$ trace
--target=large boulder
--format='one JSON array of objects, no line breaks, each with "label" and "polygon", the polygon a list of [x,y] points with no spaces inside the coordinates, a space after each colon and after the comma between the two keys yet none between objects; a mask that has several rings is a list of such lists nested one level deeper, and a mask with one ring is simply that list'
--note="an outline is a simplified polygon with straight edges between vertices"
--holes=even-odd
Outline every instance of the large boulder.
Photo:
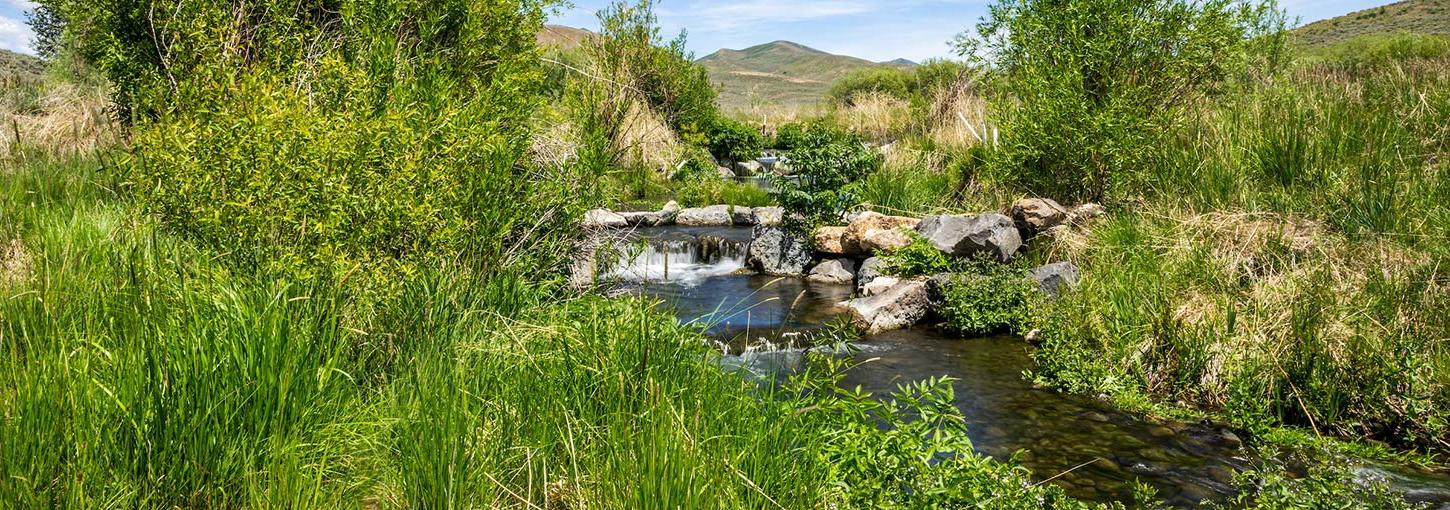
[{"label": "large boulder", "polygon": [[837,284],[851,284],[855,278],[855,260],[842,258],[840,259],[832,259],[824,261],[811,270],[807,279],[815,282]]},{"label": "large boulder", "polygon": [[726,205],[716,205],[708,207],[682,209],[675,218],[676,224],[683,226],[731,226],[733,222],[730,207]]},{"label": "large boulder", "polygon": [[754,217],[753,225],[777,226],[783,221],[784,213],[784,208],[776,206],[758,207],[753,209],[752,213]]},{"label": "large boulder", "polygon": [[911,239],[905,230],[915,228],[921,221],[915,218],[883,215],[875,212],[864,212],[851,219],[843,238],[843,244],[846,249],[861,253],[875,253],[898,249],[910,244]]},{"label": "large boulder", "polygon": [[994,213],[978,215],[949,215],[929,216],[921,221],[916,231],[927,238],[936,248],[950,255],[963,257],[986,253],[1004,262],[1010,259],[1022,245],[1022,238],[1012,220],[1005,215]]},{"label": "large boulder", "polygon": [[675,200],[671,200],[663,206],[660,212],[667,216],[672,221],[678,215],[682,208]]},{"label": "large boulder", "polygon": [[748,160],[734,163],[733,168],[735,175],[744,177],[757,175],[763,172],[763,168],[762,164],[754,160]]},{"label": "large boulder", "polygon": [[911,327],[926,317],[931,307],[931,303],[925,282],[917,280],[902,281],[883,292],[869,297],[859,298],[842,303],[855,325],[869,334]]},{"label": "large boulder", "polygon": [[885,292],[900,283],[900,279],[896,277],[886,276],[880,276],[872,280],[859,288],[859,294],[862,296],[874,296]]},{"label": "large boulder", "polygon": [[737,226],[753,226],[756,222],[755,216],[753,208],[740,206],[730,206],[730,212],[733,224]]},{"label": "large boulder", "polygon": [[1035,281],[1042,292],[1050,297],[1055,298],[1065,289],[1075,286],[1079,279],[1079,270],[1072,262],[1059,262],[1038,267],[1031,271],[1031,278]]},{"label": "large boulder", "polygon": [[1013,221],[1024,238],[1030,237],[1067,222],[1069,218],[1069,211],[1054,200],[1043,198],[1025,198],[1015,202],[1010,210]]},{"label": "large boulder", "polygon": [[753,229],[753,238],[748,250],[747,263],[756,270],[764,274],[775,276],[802,276],[811,259],[811,253],[806,240],[786,229],[778,226],[757,225]]},{"label": "large boulder", "polygon": [[717,166],[717,175],[720,179],[727,180],[733,180],[736,176],[735,171],[730,168],[723,166]]},{"label": "large boulder", "polygon": [[847,245],[846,240],[847,227],[829,226],[817,228],[813,235],[814,246],[818,252],[829,255],[852,255],[859,254],[859,247],[855,245]]},{"label": "large boulder", "polygon": [[583,226],[590,229],[613,228],[621,228],[629,226],[628,220],[623,216],[607,209],[595,209],[586,212],[583,222]]}]

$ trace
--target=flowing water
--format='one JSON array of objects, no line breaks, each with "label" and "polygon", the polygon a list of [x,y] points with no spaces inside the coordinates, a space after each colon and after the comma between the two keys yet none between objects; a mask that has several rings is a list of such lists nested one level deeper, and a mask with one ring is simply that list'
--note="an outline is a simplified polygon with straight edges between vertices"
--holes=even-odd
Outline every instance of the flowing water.
[{"label": "flowing water", "polygon": [[[977,450],[1002,460],[1016,454],[1018,462],[1079,498],[1097,501],[1128,501],[1135,480],[1152,485],[1169,504],[1190,506],[1231,497],[1234,471],[1251,467],[1251,457],[1233,432],[1211,424],[1158,422],[1120,411],[1100,400],[1034,388],[1022,374],[1034,367],[1029,346],[1017,338],[956,339],[945,336],[926,327],[870,336],[855,345],[860,366],[847,375],[846,383],[885,396],[901,384],[944,375],[955,379],[957,405],[968,419],[970,436]],[[852,286],[809,283],[800,279],[768,277],[744,273],[744,252],[749,240],[749,229],[702,229],[652,228],[637,237],[651,249],[623,257],[620,275],[635,275],[638,291],[657,298],[673,308],[682,321],[695,323],[720,342],[726,366],[766,377],[782,377],[799,368],[813,334],[839,321],[838,303],[851,297]],[[1410,499],[1435,503],[1437,508],[1450,509],[1450,477],[1366,464],[1356,468],[1361,477],[1387,479]],[[665,279],[666,257],[673,268]]]}]

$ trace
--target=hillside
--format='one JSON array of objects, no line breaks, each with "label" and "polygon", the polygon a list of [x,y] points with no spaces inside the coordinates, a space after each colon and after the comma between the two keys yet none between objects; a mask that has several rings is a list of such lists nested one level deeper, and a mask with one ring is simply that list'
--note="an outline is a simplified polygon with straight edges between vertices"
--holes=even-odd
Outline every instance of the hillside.
[{"label": "hillside", "polygon": [[1295,32],[1307,47],[1318,47],[1328,45],[1361,35],[1400,31],[1434,34],[1450,34],[1450,0],[1408,0],[1355,12],[1333,18],[1310,23],[1296,29]]},{"label": "hillside", "polygon": [[20,75],[26,77],[38,76],[44,69],[44,64],[41,59],[31,56],[17,53],[6,50],[0,50],[0,76]]},{"label": "hillside", "polygon": [[572,49],[578,47],[586,40],[594,36],[593,32],[583,29],[559,25],[546,25],[538,34],[537,39],[539,46],[556,47],[563,49]]},{"label": "hillside", "polygon": [[727,109],[747,108],[752,102],[788,105],[803,105],[814,104],[822,98],[834,82],[853,70],[880,65],[909,66],[914,64],[900,60],[884,63],[877,63],[854,57],[832,54],[787,41],[777,41],[740,50],[722,49],[697,61],[709,71],[711,79],[720,90],[720,104]]}]

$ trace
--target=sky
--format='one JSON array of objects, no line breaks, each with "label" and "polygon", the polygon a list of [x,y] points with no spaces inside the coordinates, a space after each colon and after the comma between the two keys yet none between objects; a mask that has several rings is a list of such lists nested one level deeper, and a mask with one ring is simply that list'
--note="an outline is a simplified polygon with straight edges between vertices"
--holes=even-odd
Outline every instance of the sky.
[{"label": "sky", "polygon": [[[949,41],[958,33],[973,28],[992,0],[661,0],[657,12],[663,30],[669,37],[687,29],[689,48],[701,57],[721,48],[739,49],[776,40],[788,40],[828,52],[881,61],[902,58],[920,61],[933,57],[952,57]],[[35,7],[31,0],[0,0],[0,48],[30,54],[32,34],[25,22],[24,12]],[[1393,0],[1280,0],[1290,15],[1306,23],[1388,3]],[[573,0],[576,6],[555,12],[549,23],[592,29],[598,26],[594,14],[609,0]]]}]

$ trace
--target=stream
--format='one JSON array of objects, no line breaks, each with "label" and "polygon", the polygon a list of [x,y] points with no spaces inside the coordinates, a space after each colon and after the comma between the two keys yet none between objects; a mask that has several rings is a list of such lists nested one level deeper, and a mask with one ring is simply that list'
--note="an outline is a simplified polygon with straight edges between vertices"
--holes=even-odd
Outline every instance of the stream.
[{"label": "stream", "polygon": [[[1034,367],[1030,346],[1017,337],[955,339],[925,326],[866,337],[854,344],[859,366],[847,374],[845,383],[885,397],[901,384],[945,375],[955,379],[956,404],[967,419],[970,438],[978,451],[1004,461],[1013,455],[1039,479],[1049,478],[1076,498],[1093,501],[1130,501],[1135,480],[1157,488],[1159,498],[1173,506],[1192,507],[1234,496],[1233,474],[1255,464],[1235,432],[1207,423],[1158,422],[1118,410],[1101,400],[1035,388],[1022,374]],[[613,276],[630,283],[630,291],[657,298],[684,322],[697,324],[719,343],[725,365],[764,378],[781,378],[800,368],[805,352],[814,345],[810,335],[841,319],[836,304],[852,297],[853,286],[814,283],[796,278],[779,278],[750,274],[744,270],[750,228],[657,227],[633,233],[635,249],[625,251]],[[1360,479],[1384,479],[1410,500],[1428,503],[1434,508],[1450,510],[1450,475],[1358,462],[1355,471]]]}]

